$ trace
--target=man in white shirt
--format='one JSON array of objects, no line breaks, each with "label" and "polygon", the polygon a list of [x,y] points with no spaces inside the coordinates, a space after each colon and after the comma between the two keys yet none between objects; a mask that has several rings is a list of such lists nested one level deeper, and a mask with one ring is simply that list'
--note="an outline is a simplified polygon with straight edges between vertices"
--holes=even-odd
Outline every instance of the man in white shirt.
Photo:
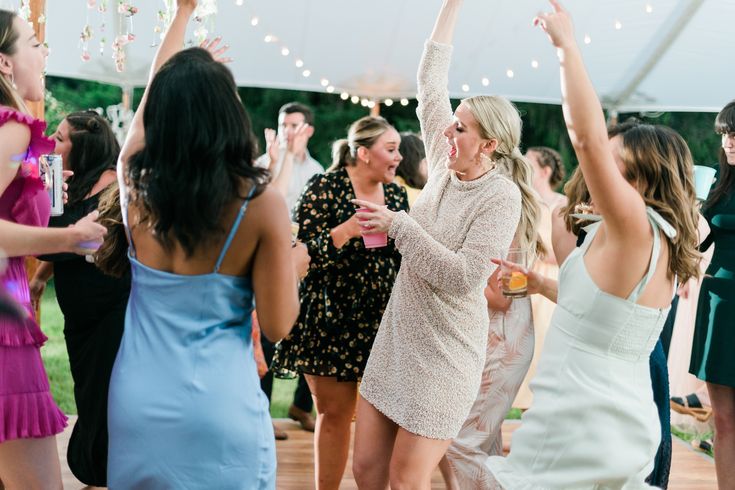
[{"label": "man in white shirt", "polygon": [[[256,166],[270,169],[272,174],[272,184],[284,194],[291,214],[294,215],[294,207],[306,183],[315,175],[324,171],[322,166],[310,156],[307,148],[308,140],[313,134],[313,112],[307,107],[294,101],[280,108],[278,118],[278,132],[271,129],[265,129],[266,153],[256,160]],[[288,416],[299,422],[304,430],[314,432],[315,421],[311,414],[313,403],[310,390],[302,373],[299,377],[293,401],[288,410]],[[270,366],[274,353],[274,344],[261,335],[261,343],[266,361]],[[261,380],[261,386],[270,401],[274,374],[269,370]],[[288,434],[274,426],[275,439],[286,439]]]},{"label": "man in white shirt", "polygon": [[[311,177],[324,171],[323,166],[309,155],[307,147],[308,141],[313,134],[314,130],[313,124],[314,120],[312,111],[304,105],[296,102],[292,102],[280,107],[278,118],[278,132],[271,129],[265,129],[266,147],[267,152],[256,160],[256,166],[270,169],[273,177],[273,183],[278,187],[279,180],[284,181],[283,177],[289,177],[281,184],[281,190],[285,192],[285,196],[289,209],[293,213],[293,208],[301,194],[305,185]],[[292,166],[286,159],[292,155]]]}]

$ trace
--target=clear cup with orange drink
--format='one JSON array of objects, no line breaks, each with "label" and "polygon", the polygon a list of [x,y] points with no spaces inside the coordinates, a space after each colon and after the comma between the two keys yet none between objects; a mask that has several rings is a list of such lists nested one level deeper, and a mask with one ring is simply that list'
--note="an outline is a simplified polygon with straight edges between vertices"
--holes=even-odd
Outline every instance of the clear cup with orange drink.
[{"label": "clear cup with orange drink", "polygon": [[[528,279],[526,274],[518,270],[511,269],[508,264],[501,262],[500,269],[501,289],[504,296],[514,298],[522,298],[527,296],[528,292]],[[529,253],[528,249],[512,248],[507,251],[505,260],[509,263],[518,265],[525,269],[529,264]]]}]

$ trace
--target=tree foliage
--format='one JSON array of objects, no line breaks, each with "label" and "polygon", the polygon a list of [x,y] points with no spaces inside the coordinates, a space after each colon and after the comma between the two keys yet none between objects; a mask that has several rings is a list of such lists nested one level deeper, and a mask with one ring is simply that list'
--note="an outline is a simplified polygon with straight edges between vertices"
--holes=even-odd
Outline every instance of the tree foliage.
[{"label": "tree foliage", "polygon": [[[265,128],[277,128],[277,110],[287,102],[297,101],[312,107],[315,115],[315,133],[309,144],[310,153],[326,168],[331,163],[331,145],[335,141],[346,136],[349,125],[357,119],[369,114],[369,109],[348,100],[342,100],[337,94],[258,88],[239,88],[240,95],[251,117],[254,130],[263,150],[264,141],[263,132]],[[109,106],[120,103],[122,92],[119,87],[78,80],[49,77],[46,85],[50,93],[47,97],[47,119],[51,131],[67,112]],[[560,105],[517,103],[524,124],[522,149],[534,146],[547,146],[557,149],[562,155],[569,176],[577,163],[564,123]],[[679,132],[688,141],[696,164],[715,165],[720,138],[713,132],[714,113],[645,113],[640,114],[620,114],[619,121],[634,116],[648,123],[667,125]],[[415,113],[417,103],[413,100],[406,106],[396,103],[389,107],[381,107],[381,114],[400,131],[419,131],[419,125]],[[143,90],[136,89],[133,98],[136,106],[139,102]],[[452,100],[454,108],[459,104],[459,100]]]}]

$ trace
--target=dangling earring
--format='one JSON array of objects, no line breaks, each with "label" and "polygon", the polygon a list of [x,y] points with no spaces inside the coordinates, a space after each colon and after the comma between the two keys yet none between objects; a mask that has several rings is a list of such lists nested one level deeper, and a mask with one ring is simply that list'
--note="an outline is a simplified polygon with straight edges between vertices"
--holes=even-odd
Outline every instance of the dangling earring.
[{"label": "dangling earring", "polygon": [[480,153],[480,160],[481,164],[483,164],[487,166],[485,171],[490,171],[495,169],[497,163],[488,156],[483,153]]},{"label": "dangling earring", "polygon": [[11,72],[10,77],[10,83],[13,89],[16,90],[17,90],[17,85],[15,84],[14,77],[14,76]]}]

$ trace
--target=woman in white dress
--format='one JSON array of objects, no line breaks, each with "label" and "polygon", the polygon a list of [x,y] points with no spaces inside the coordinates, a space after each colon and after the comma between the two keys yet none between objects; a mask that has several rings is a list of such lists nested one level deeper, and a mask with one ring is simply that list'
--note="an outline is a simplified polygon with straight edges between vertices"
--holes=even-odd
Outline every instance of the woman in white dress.
[{"label": "woman in white dress", "polygon": [[669,128],[640,125],[608,140],[603,111],[584,67],[568,13],[554,0],[552,13],[540,14],[536,21],[549,36],[560,58],[564,117],[599,220],[585,229],[589,232],[582,246],[572,251],[560,270],[559,283],[530,272],[528,288],[558,302],[535,377],[531,383],[535,404],[525,413],[522,425],[514,434],[509,457],[491,457],[487,463],[496,480],[489,488],[538,489],[649,488],[644,479],[649,475],[660,440],[660,429],[650,381],[649,358],[661,330],[679,277],[683,281],[698,274],[696,214],[691,155],[682,138]]}]

